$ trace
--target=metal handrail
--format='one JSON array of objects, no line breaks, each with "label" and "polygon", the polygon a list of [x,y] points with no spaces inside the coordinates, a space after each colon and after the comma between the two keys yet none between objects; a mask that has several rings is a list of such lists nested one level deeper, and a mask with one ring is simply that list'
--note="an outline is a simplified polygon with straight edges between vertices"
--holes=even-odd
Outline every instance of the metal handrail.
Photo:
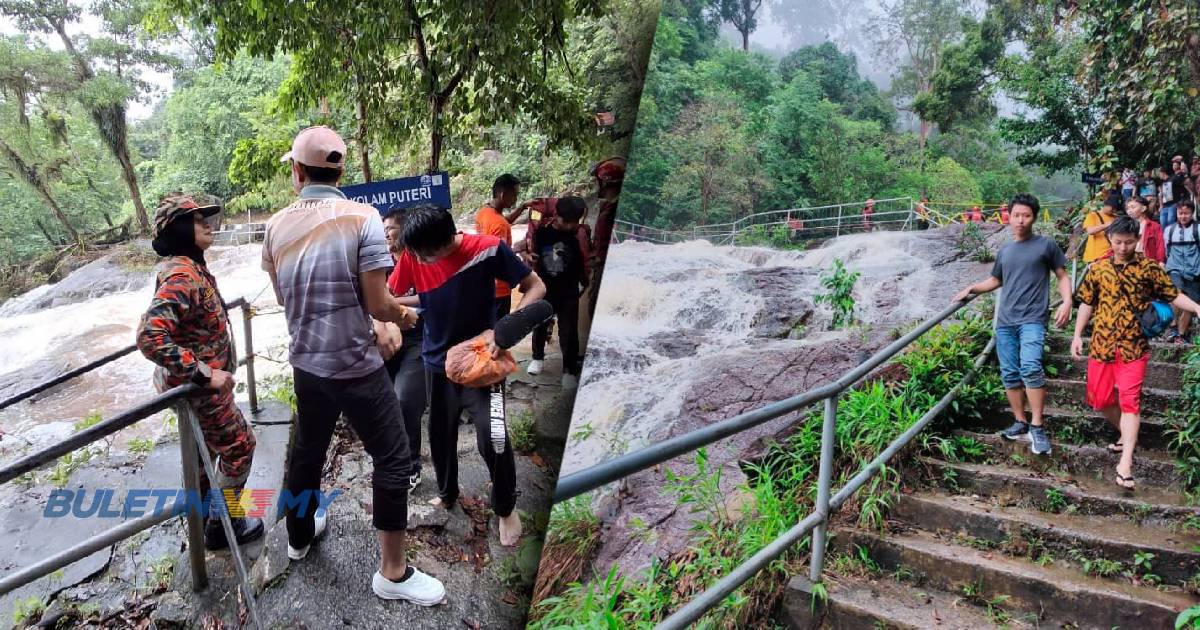
[{"label": "metal handrail", "polygon": [[[47,447],[0,468],[0,484],[9,482],[68,453],[102,439],[168,407],[175,406],[180,428],[181,462],[186,492],[198,492],[201,466],[210,480],[218,479],[210,454],[201,446],[204,442],[203,433],[185,398],[206,390],[194,384],[186,383],[161,393],[152,398],[83,430],[56,444]],[[173,509],[146,515],[110,528],[52,556],[0,578],[1,596],[98,551],[176,516],[178,511]],[[201,516],[188,508],[183,514],[187,521],[189,557],[194,591],[204,589],[208,583]],[[247,367],[247,388],[252,414],[257,412],[257,402],[251,320],[253,316],[253,308],[243,297],[225,305],[225,309],[242,308],[245,334],[245,356],[237,362]],[[227,509],[219,513],[249,612],[256,627],[262,628],[254,597]],[[0,409],[99,367],[136,349],[134,344],[5,400]]]},{"label": "metal handrail", "polygon": [[553,496],[553,502],[561,502],[710,444],[724,438],[749,429],[837,394],[851,387],[873,370],[897,354],[926,332],[942,322],[958,311],[978,296],[970,295],[967,300],[951,304],[831,383],[733,417],[657,443],[560,478]]},{"label": "metal handrail", "polygon": [[836,495],[831,496],[832,474],[837,402],[840,395],[919,338],[960,310],[977,296],[971,295],[966,300],[954,302],[831,383],[635,451],[560,478],[553,497],[555,503],[569,499],[733,435],[824,400],[824,407],[817,501],[813,512],[658,625],[665,629],[683,628],[695,621],[807,534],[813,531],[811,581],[818,582],[823,568],[827,526],[831,513],[860,488],[954,400],[966,382],[993,350],[996,341],[992,338],[963,379],[932,408],[853,477]]}]

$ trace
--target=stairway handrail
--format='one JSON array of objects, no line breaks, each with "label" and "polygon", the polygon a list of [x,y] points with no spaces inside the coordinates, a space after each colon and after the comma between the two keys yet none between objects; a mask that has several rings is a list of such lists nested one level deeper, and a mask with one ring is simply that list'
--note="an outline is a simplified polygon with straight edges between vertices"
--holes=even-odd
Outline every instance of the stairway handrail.
[{"label": "stairway handrail", "polygon": [[[209,480],[219,479],[211,457],[205,447],[203,432],[186,399],[206,389],[191,383],[186,383],[161,393],[126,410],[68,437],[59,443],[48,446],[0,468],[0,484],[9,482],[66,454],[109,436],[171,406],[175,407],[179,423],[181,462],[185,492],[199,492],[199,471],[204,471]],[[171,518],[182,515],[187,521],[189,558],[194,590],[204,589],[208,583],[201,517],[194,508],[189,507],[181,513],[175,508],[150,513],[110,528],[40,561],[0,577],[0,597],[12,591]],[[235,568],[251,619],[257,628],[262,628],[254,596],[230,520],[229,509],[219,510],[223,528],[234,559]],[[254,308],[243,297],[225,305],[226,309],[241,308],[243,313],[245,356],[237,362],[247,367],[247,388],[252,412],[257,412],[257,405],[251,320],[254,315]],[[99,367],[137,349],[132,345],[0,402],[0,409]]]},{"label": "stairway handrail", "polygon": [[825,404],[822,433],[817,502],[812,513],[666,619],[657,628],[682,629],[699,618],[809,532],[813,530],[811,580],[818,582],[824,561],[826,530],[831,513],[864,484],[893,456],[908,443],[955,399],[967,381],[993,350],[996,341],[993,337],[960,382],[916,423],[895,440],[878,456],[863,468],[834,496],[830,496],[835,436],[837,402],[842,393],[960,310],[978,296],[972,295],[965,300],[954,302],[831,383],[804,392],[617,457],[559,478],[553,497],[554,504],[561,502],[742,432],[821,401]]}]

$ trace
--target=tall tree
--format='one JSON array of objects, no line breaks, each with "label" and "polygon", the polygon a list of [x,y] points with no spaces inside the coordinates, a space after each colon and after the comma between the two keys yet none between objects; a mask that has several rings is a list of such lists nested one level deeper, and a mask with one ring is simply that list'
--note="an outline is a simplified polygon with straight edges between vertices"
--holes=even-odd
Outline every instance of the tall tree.
[{"label": "tall tree", "polygon": [[757,15],[763,4],[763,0],[720,0],[720,15],[722,19],[731,23],[742,36],[742,50],[749,52],[749,36],[758,27]]},{"label": "tall tree", "polygon": [[755,189],[766,185],[760,175],[756,147],[748,139],[745,118],[738,106],[727,99],[714,98],[700,101],[686,108],[680,116],[675,127],[663,140],[673,148],[675,167],[663,183],[664,205],[685,217],[675,217],[677,223],[685,223],[691,218],[701,224],[719,220],[729,220],[745,215],[752,206]]},{"label": "tall tree", "polygon": [[922,152],[932,128],[931,122],[914,109],[913,103],[931,89],[933,77],[941,67],[943,50],[961,36],[965,5],[964,0],[898,0],[882,6],[884,12],[872,21],[869,31],[875,42],[875,56],[881,60],[901,60],[897,71],[893,76],[891,91],[899,109],[917,114],[919,121],[919,138]]},{"label": "tall tree", "polygon": [[198,0],[159,0],[169,10],[215,28],[217,57],[230,60],[242,47],[257,57],[270,57],[280,51],[293,55],[291,75],[280,90],[280,104],[293,114],[316,104],[323,97],[352,105],[357,114],[356,140],[365,177],[370,170],[367,148],[372,142],[393,147],[420,130],[429,134],[429,169],[438,169],[445,139],[523,116],[547,130],[554,144],[584,144],[594,137],[592,115],[584,110],[583,87],[564,59],[566,21],[580,15],[599,15],[600,0],[522,0],[513,2],[408,0],[381,3],[333,2],[317,6],[285,0],[215,3]]},{"label": "tall tree", "polygon": [[140,24],[145,6],[138,0],[103,0],[93,6],[105,29],[105,34],[93,38],[69,33],[69,28],[82,20],[83,13],[80,7],[67,0],[2,0],[0,4],[0,14],[14,18],[24,30],[49,34],[58,39],[71,59],[76,81],[72,94],[86,109],[120,168],[122,177],[131,197],[138,223],[143,231],[149,231],[149,224],[130,150],[126,115],[129,101],[151,88],[140,77],[140,69],[148,67],[162,70],[173,65],[174,59],[143,43],[140,33]]},{"label": "tall tree", "polygon": [[1200,6],[1190,0],[1054,0],[1065,27],[1079,29],[1085,46],[1082,58],[1081,78],[1100,116],[1098,136],[1092,162],[1094,167],[1105,170],[1124,165],[1148,163],[1164,164],[1172,154],[1194,150],[1200,133],[1200,111],[1195,105],[1200,92]]},{"label": "tall tree", "polygon": [[[38,42],[29,41],[25,36],[9,36],[0,39],[0,91],[4,95],[0,102],[0,161],[11,176],[29,188],[55,217],[73,242],[83,244],[81,235],[54,195],[51,186],[69,160],[63,153],[51,150],[66,143],[66,129],[60,116],[46,101],[48,92],[60,90],[69,82],[69,61],[62,54],[51,51]],[[46,234],[45,228],[39,222],[40,229]]]}]

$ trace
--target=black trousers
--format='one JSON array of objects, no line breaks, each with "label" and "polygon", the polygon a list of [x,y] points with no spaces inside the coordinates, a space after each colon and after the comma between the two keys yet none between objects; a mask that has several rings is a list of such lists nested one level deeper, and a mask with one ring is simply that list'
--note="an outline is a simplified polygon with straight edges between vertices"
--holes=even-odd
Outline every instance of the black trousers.
[{"label": "black trousers", "polygon": [[501,297],[495,298],[495,317],[497,321],[507,315],[511,312],[512,294]]},{"label": "black trousers", "polygon": [[510,515],[516,505],[516,475],[514,454],[508,439],[504,413],[504,382],[489,388],[470,388],[450,381],[442,370],[436,370],[426,366],[426,377],[428,385],[430,412],[429,443],[441,501],[448,507],[457,501],[459,495],[457,446],[459,421],[462,411],[466,410],[475,427],[478,449],[487,466],[492,486],[491,505],[494,512],[501,517]]},{"label": "black trousers", "polygon": [[[326,455],[339,415],[344,415],[373,461],[373,523],[376,529],[388,531],[406,530],[410,458],[401,408],[383,367],[368,375],[350,379],[322,378],[294,368],[295,391],[297,399],[298,419],[288,466],[286,487],[294,498],[304,491],[319,489]],[[316,501],[314,496],[305,506],[287,506],[286,517],[290,545],[298,548],[310,543],[314,534]]]},{"label": "black trousers", "polygon": [[[553,306],[558,324],[559,340],[563,358],[563,373],[579,376],[581,372],[578,326],[579,310],[579,294],[569,291],[560,292],[548,292],[546,298]],[[544,360],[545,347],[550,335],[550,321],[534,328],[532,335],[532,359]]]},{"label": "black trousers", "polygon": [[385,364],[392,382],[394,392],[401,406],[410,455],[410,476],[419,473],[421,468],[420,455],[422,417],[427,407],[428,397],[426,387],[425,370],[421,355],[421,343],[406,344]]}]

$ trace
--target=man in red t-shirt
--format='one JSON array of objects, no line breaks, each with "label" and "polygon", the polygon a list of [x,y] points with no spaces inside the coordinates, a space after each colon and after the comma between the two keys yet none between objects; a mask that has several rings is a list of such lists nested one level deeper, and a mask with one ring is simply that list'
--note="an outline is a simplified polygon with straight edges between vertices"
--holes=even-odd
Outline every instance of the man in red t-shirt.
[{"label": "man in red t-shirt", "polygon": [[[511,226],[525,210],[525,206],[518,207],[507,214],[503,213],[515,206],[520,190],[520,182],[515,176],[506,173],[498,177],[494,182],[492,188],[492,200],[484,204],[477,213],[475,226],[477,234],[495,236],[511,247],[513,243]],[[495,310],[497,319],[501,318],[511,311],[511,287],[503,281],[497,281],[495,293]]]}]

